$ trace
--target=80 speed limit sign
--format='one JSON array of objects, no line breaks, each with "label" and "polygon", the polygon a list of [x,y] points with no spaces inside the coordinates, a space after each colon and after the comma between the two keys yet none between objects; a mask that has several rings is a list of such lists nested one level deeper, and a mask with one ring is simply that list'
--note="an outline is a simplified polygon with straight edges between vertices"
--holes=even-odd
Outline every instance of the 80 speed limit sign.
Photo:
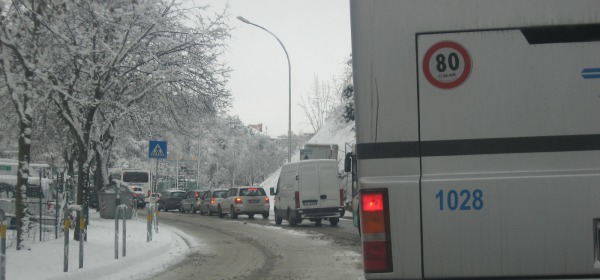
[{"label": "80 speed limit sign", "polygon": [[428,49],[423,60],[423,67],[424,75],[431,84],[442,89],[452,89],[457,87],[463,83],[468,77],[471,71],[471,59],[469,54],[463,46],[455,42],[449,41],[443,41],[435,44]]}]

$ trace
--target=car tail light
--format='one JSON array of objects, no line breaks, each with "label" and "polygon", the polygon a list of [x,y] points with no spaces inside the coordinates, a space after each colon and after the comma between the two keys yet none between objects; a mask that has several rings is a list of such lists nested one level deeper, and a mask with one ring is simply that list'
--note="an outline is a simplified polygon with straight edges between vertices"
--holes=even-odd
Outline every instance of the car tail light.
[{"label": "car tail light", "polygon": [[199,197],[199,193],[197,192],[195,192],[195,198],[197,201]]},{"label": "car tail light", "polygon": [[235,200],[235,204],[242,204],[242,200],[241,197],[236,197]]},{"label": "car tail light", "polygon": [[148,197],[150,197],[151,193],[150,189],[148,192]]},{"label": "car tail light", "polygon": [[373,190],[365,190],[361,191],[361,201],[360,205],[361,213],[361,226],[363,245],[364,271],[367,273],[375,273],[390,272],[393,270],[392,263],[392,257],[390,235],[388,200],[386,189],[377,189]]},{"label": "car tail light", "polygon": [[214,196],[213,198],[212,196],[210,203],[211,204],[215,204]]},{"label": "car tail light", "polygon": [[268,204],[269,202],[269,197],[266,197],[265,200],[265,204]]},{"label": "car tail light", "polygon": [[300,204],[299,191],[295,191],[294,195],[295,205],[296,209],[299,209],[300,208]]},{"label": "car tail light", "polygon": [[133,196],[136,197],[137,197],[137,193],[134,193]]}]

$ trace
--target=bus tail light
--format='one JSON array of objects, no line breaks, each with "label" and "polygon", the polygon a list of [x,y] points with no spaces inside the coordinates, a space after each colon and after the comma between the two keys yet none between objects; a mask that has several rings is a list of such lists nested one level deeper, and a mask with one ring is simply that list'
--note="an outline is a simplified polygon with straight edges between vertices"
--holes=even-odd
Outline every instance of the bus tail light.
[{"label": "bus tail light", "polygon": [[388,198],[386,189],[376,189],[372,190],[365,190],[361,191],[361,201],[360,205],[361,213],[361,226],[363,245],[364,269],[366,273],[380,273],[393,271],[389,220],[389,209]]},{"label": "bus tail light", "polygon": [[295,191],[294,196],[295,204],[295,208],[298,209],[300,208],[300,204],[299,191]]}]

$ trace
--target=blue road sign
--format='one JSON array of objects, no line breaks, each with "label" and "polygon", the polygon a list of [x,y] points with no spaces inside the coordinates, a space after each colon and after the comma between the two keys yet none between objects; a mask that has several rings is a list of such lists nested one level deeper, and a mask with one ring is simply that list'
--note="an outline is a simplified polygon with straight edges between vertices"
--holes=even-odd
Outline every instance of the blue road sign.
[{"label": "blue road sign", "polygon": [[150,140],[149,143],[149,158],[167,158],[167,141],[162,141]]}]

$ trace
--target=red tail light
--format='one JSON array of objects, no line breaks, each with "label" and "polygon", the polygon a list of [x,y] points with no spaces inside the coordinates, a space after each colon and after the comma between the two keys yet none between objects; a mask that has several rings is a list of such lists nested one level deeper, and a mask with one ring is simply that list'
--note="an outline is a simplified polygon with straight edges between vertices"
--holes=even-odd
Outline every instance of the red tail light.
[{"label": "red tail light", "polygon": [[134,193],[133,196],[136,197],[137,197],[137,193]]},{"label": "red tail light", "polygon": [[237,197],[236,199],[235,197],[235,204],[242,204],[242,201],[241,197]]},{"label": "red tail light", "polygon": [[344,206],[344,189],[340,189],[339,191],[340,195],[340,205],[343,206]]},{"label": "red tail light", "polygon": [[268,204],[269,202],[269,197],[266,197],[265,200],[265,204]]},{"label": "red tail light", "polygon": [[361,201],[360,205],[361,213],[361,226],[363,245],[364,269],[365,273],[376,273],[389,272],[393,271],[392,260],[391,244],[389,239],[390,235],[389,231],[388,198],[386,189],[376,189],[372,190],[365,190],[361,191]]},{"label": "red tail light", "polygon": [[296,209],[299,209],[300,208],[300,204],[299,191],[295,191],[294,195],[295,205]]},{"label": "red tail light", "polygon": [[215,202],[214,198],[215,197],[211,198],[210,204],[215,204]]},{"label": "red tail light", "polygon": [[148,192],[148,197],[150,197],[151,193],[150,189]]}]

